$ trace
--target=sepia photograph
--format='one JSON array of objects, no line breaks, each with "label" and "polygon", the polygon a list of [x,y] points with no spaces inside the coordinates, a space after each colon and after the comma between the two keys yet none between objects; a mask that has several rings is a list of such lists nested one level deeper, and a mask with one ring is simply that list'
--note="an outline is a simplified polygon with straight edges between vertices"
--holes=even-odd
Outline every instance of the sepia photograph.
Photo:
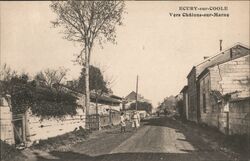
[{"label": "sepia photograph", "polygon": [[250,20],[250,1],[143,1],[109,0],[99,1],[77,0],[66,0],[64,1],[0,1],[0,147],[0,161],[250,161]]}]

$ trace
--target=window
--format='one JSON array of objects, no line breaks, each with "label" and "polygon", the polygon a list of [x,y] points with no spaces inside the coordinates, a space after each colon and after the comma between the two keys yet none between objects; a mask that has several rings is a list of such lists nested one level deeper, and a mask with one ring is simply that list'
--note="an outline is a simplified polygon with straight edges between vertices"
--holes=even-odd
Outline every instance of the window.
[{"label": "window", "polygon": [[207,94],[203,93],[203,112],[206,113],[206,95]]}]

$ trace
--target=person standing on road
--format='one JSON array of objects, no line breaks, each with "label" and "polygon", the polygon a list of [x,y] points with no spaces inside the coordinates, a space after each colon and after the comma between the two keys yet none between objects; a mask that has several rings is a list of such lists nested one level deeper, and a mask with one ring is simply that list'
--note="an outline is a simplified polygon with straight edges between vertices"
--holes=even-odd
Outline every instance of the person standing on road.
[{"label": "person standing on road", "polygon": [[141,120],[140,115],[140,114],[137,110],[136,114],[137,114],[138,123],[138,127],[140,127],[140,122]]},{"label": "person standing on road", "polygon": [[132,127],[136,129],[140,126],[139,123],[139,117],[136,111],[134,111],[132,115]]},{"label": "person standing on road", "polygon": [[125,131],[126,125],[125,119],[126,120],[124,116],[124,113],[122,112],[120,117],[121,123],[120,121],[121,127],[121,133],[125,132],[123,133],[125,133],[126,129]]}]

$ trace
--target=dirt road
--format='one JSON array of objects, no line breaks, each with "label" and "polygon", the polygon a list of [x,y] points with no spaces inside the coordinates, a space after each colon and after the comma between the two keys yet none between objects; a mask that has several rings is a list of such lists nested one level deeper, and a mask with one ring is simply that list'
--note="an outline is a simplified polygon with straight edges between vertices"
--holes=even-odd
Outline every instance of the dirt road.
[{"label": "dirt road", "polygon": [[48,161],[49,160],[71,160],[94,161],[160,161],[164,160],[169,161],[202,161],[206,160],[208,161],[219,160],[223,161],[231,159],[226,154],[218,149],[214,143],[210,142],[204,136],[193,129],[191,127],[185,126],[179,122],[169,118],[154,118],[144,122],[142,127],[134,132],[130,127],[127,133],[121,134],[118,128],[112,130],[108,130],[97,133],[88,140],[82,143],[79,143],[73,146],[67,151],[54,151],[46,154],[40,153],[34,153],[33,159],[39,161],[44,160]]}]

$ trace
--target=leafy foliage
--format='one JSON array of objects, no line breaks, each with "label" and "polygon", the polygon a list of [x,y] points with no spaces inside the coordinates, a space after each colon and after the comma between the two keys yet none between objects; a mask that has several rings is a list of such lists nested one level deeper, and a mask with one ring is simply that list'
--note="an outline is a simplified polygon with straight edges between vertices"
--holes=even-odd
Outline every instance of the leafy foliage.
[{"label": "leafy foliage", "polygon": [[49,86],[44,87],[37,85],[36,81],[30,81],[28,74],[23,74],[19,75],[15,74],[7,79],[3,79],[0,83],[1,87],[1,95],[9,94],[11,97],[11,102],[12,110],[13,114],[21,114],[25,112],[29,108],[31,108],[33,114],[43,117],[62,117],[66,115],[75,115],[76,113],[77,104],[76,102],[77,98],[70,93],[60,90],[55,89]]},{"label": "leafy foliage", "polygon": [[15,85],[11,94],[11,101],[13,113],[16,114],[24,113],[29,107],[33,105],[33,99],[32,90],[29,86],[28,84],[23,84],[19,83],[21,84],[16,84],[16,87]]},{"label": "leafy foliage", "polygon": [[41,88],[36,88],[33,97],[33,102],[31,110],[32,110],[32,113],[42,117],[62,117],[65,115],[75,115],[77,106],[76,100],[77,98],[70,94],[63,91],[51,89],[52,88],[43,88],[39,87]]},{"label": "leafy foliage", "polygon": [[[107,84],[104,80],[103,76],[100,69],[97,67],[91,65],[89,70],[90,74],[89,72],[89,77],[90,85],[89,83],[90,90],[100,91],[106,93],[108,92]],[[79,89],[85,89],[85,68],[83,68],[81,74],[79,78]]]},{"label": "leafy foliage", "polygon": [[3,87],[2,95],[8,94],[11,95],[11,101],[13,113],[17,114],[22,113],[24,113],[32,103],[32,87],[33,89],[32,83],[29,83],[28,80],[29,78],[27,74],[23,74],[19,76],[17,75],[16,75],[8,80],[2,81],[1,83]]},{"label": "leafy foliage", "polygon": [[184,104],[183,99],[179,100],[178,100],[176,104],[176,109],[177,107],[178,112],[183,120],[187,119],[186,118],[185,114],[184,113],[185,108],[184,110]]}]

